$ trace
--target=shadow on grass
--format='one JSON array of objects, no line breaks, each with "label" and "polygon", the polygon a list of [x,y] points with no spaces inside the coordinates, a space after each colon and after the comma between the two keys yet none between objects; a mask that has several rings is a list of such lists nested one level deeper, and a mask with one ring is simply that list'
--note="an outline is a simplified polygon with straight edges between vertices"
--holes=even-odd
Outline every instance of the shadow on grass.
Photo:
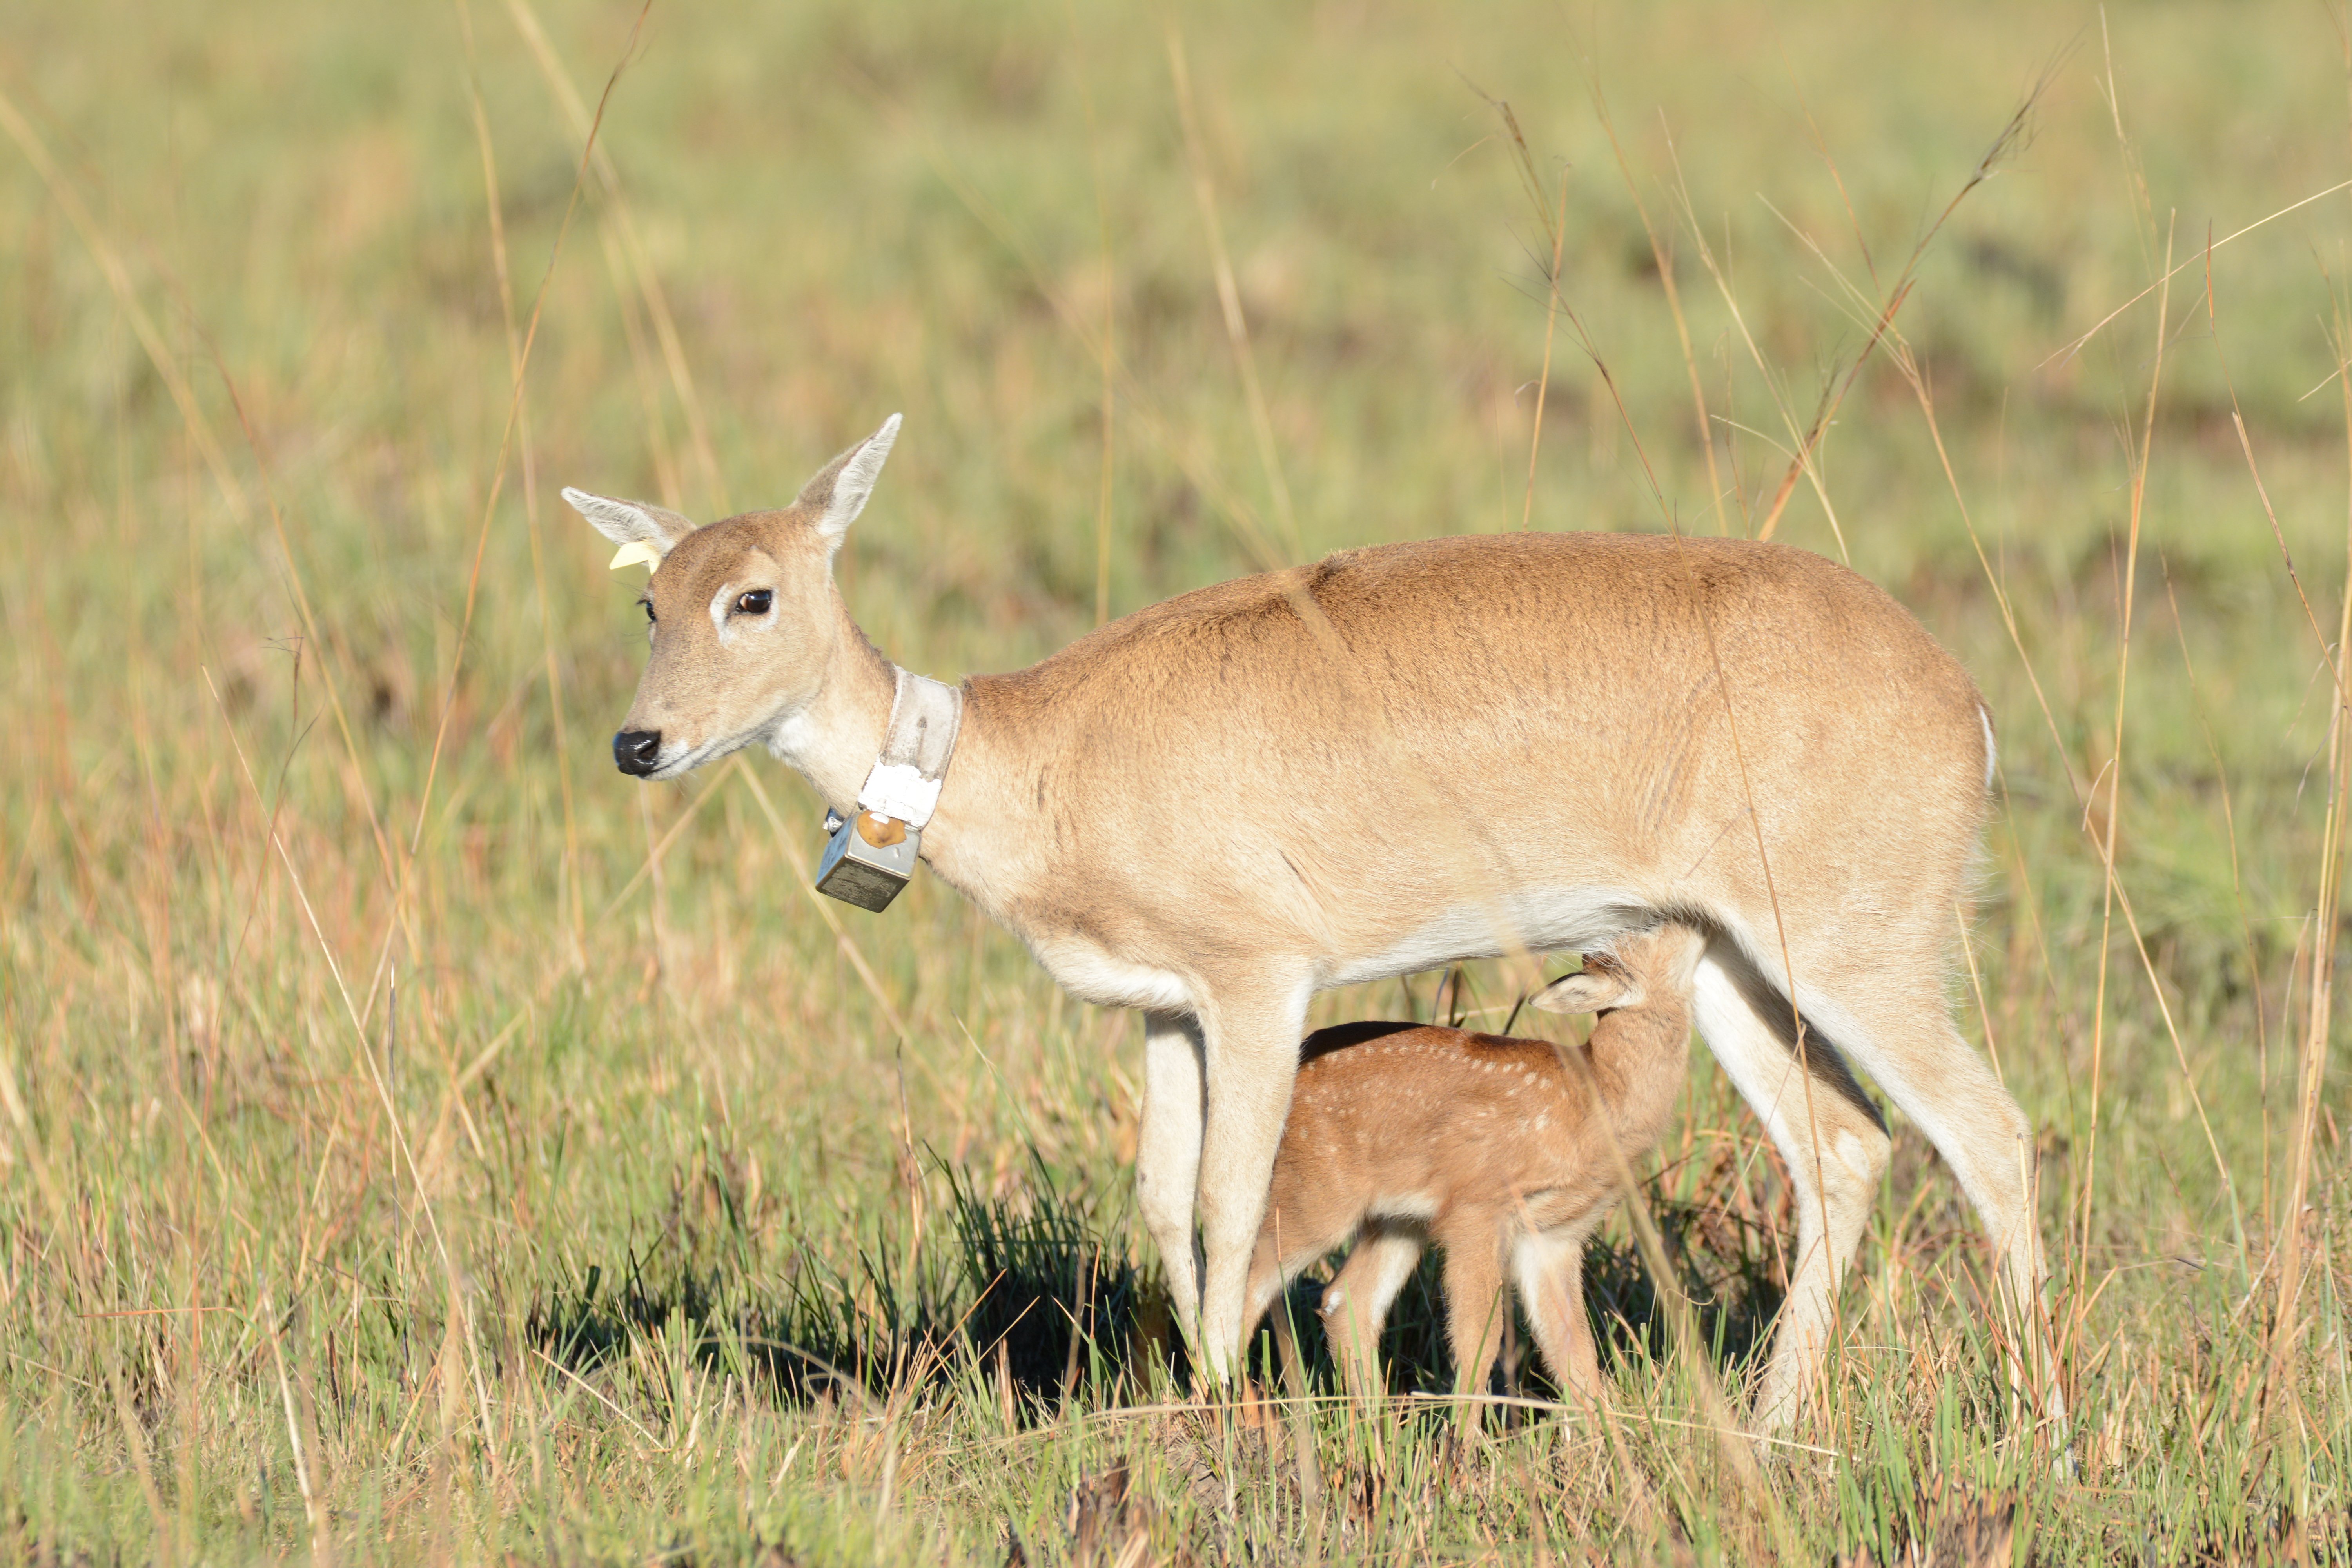
[{"label": "shadow on grass", "polygon": [[990,1200],[960,1170],[935,1160],[950,1190],[948,1234],[910,1250],[886,1235],[860,1247],[846,1269],[797,1244],[779,1272],[754,1269],[734,1206],[722,1204],[717,1226],[680,1224],[674,1205],[643,1251],[633,1250],[609,1287],[601,1266],[590,1265],[577,1284],[551,1288],[527,1318],[526,1334],[543,1353],[577,1372],[625,1360],[656,1335],[687,1346],[700,1364],[749,1373],[791,1402],[854,1392],[877,1396],[908,1379],[941,1379],[976,1361],[1035,1408],[1055,1404],[1086,1384],[1109,1384],[1127,1373],[1164,1311],[1161,1297],[1122,1246],[1103,1240],[1081,1204],[1061,1189],[1033,1154],[1031,1177],[1021,1194]]},{"label": "shadow on grass", "polygon": [[[539,1350],[574,1371],[627,1362],[657,1339],[708,1365],[749,1373],[792,1403],[978,1374],[1013,1395],[1025,1419],[1052,1412],[1081,1390],[1111,1402],[1153,1386],[1162,1374],[1181,1387],[1186,1369],[1156,1267],[1146,1268],[1033,1155],[1028,1184],[1011,1196],[986,1197],[963,1172],[934,1160],[950,1192],[946,1225],[912,1250],[885,1235],[862,1247],[845,1269],[797,1243],[781,1270],[755,1269],[731,1206],[722,1204],[717,1226],[680,1225],[674,1206],[643,1252],[632,1250],[609,1283],[600,1265],[550,1290],[530,1312],[526,1331]],[[1737,1383],[1763,1347],[1780,1301],[1769,1233],[1715,1206],[1670,1202],[1653,1193],[1651,1203],[1719,1370]],[[1584,1291],[1604,1361],[1667,1355],[1667,1334],[1654,1286],[1632,1247],[1594,1242],[1586,1250]],[[1393,1311],[1382,1345],[1392,1388],[1439,1391],[1451,1387],[1437,1258],[1427,1256]],[[1303,1280],[1290,1299],[1318,1385],[1338,1386],[1313,1308],[1321,1285]],[[1270,1382],[1275,1373],[1267,1335],[1258,1335],[1252,1360]]]}]

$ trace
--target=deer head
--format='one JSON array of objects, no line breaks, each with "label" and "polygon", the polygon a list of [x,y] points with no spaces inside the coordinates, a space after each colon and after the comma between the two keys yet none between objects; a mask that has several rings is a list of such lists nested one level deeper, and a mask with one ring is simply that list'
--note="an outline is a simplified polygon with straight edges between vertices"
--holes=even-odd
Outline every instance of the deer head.
[{"label": "deer head", "polygon": [[654,567],[642,597],[652,653],[624,724],[614,739],[614,760],[621,772],[650,780],[667,780],[755,742],[764,742],[782,759],[798,763],[806,749],[800,732],[842,672],[844,656],[880,663],[849,620],[832,579],[832,559],[872,491],[901,423],[894,413],[876,434],[842,453],[806,483],[790,507],[742,514],[702,527],[663,507],[565,489],[563,498],[605,537],[622,547],[614,565],[642,562]]}]

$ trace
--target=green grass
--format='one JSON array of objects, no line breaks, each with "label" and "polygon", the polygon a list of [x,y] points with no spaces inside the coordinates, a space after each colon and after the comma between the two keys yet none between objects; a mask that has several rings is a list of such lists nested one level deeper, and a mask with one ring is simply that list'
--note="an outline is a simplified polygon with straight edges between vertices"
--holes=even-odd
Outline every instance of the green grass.
[{"label": "green grass", "polygon": [[[1213,6],[1181,19],[1198,137],[1186,137],[1160,12],[1046,5],[699,7],[416,8],[256,5],[187,16],[104,1],[17,6],[1,40],[0,350],[0,1553],[31,1561],[968,1562],[1112,1560],[1140,1530],[1149,1561],[1876,1559],[2012,1503],[2015,1561],[2207,1563],[2351,1551],[2343,1081],[2322,1081],[2293,1341],[2274,1331],[2332,801],[2330,664],[2347,581],[2347,194],[2202,248],[2352,175],[2343,15],[2283,3],[2059,13],[2021,5],[1448,8]],[[934,675],[1019,666],[1113,615],[1262,565],[1372,541],[1516,526],[1751,531],[1918,239],[2047,70],[2028,137],[1943,227],[1776,528],[1885,584],[1978,675],[2001,730],[2002,788],[1958,994],[2035,1124],[2078,1470],[2067,1478],[2010,1396],[1983,1243],[1949,1175],[1904,1125],[1821,1408],[1747,1493],[1702,1422],[1701,1372],[1738,1388],[1779,1290],[1789,1194],[1755,1121],[1704,1057],[1649,1186],[1710,1353],[1678,1354],[1621,1218],[1593,1260],[1613,1391],[1601,1424],[1525,1412],[1477,1446],[1449,1438],[1438,1320],[1425,1278],[1394,1325],[1397,1409],[1313,1408],[1322,1499],[1301,1495],[1287,1416],[1185,1406],[1130,1184],[1140,1030],[1060,996],[1015,943],[925,879],[878,920],[805,896],[819,812],[805,786],[750,757],[678,788],[639,789],[605,757],[643,652],[628,588],[553,491],[571,482],[710,515],[772,501],[895,408],[907,434],[840,566],[852,607],[886,652]],[[1222,311],[1195,174],[1213,190],[1279,464],[1268,473]],[[1427,976],[1323,997],[1314,1021],[1428,1012]],[[1560,315],[1528,497],[1558,202]],[[582,126],[621,60],[576,208]],[[1483,90],[1525,126],[1539,205]],[[1498,1019],[1514,994],[1474,968],[1467,1005]],[[2108,820],[2143,958],[2102,870]],[[520,420],[509,427],[514,347],[535,320]]]}]

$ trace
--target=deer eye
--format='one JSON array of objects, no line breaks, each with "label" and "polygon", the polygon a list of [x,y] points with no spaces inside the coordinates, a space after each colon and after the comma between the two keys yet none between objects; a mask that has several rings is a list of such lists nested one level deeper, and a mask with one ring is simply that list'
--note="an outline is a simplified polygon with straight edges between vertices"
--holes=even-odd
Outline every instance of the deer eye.
[{"label": "deer eye", "polygon": [[768,589],[759,589],[746,592],[739,597],[735,608],[740,613],[751,615],[764,615],[770,610],[772,601],[772,591]]},{"label": "deer eye", "polygon": [[654,607],[649,600],[641,600],[640,604],[646,616],[646,622],[650,626],[656,623],[657,619]]}]

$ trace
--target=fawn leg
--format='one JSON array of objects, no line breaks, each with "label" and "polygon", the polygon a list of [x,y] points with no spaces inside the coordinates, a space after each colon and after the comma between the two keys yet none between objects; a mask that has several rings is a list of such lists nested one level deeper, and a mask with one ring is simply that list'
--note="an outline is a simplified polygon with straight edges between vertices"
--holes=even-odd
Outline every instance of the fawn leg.
[{"label": "fawn leg", "polygon": [[1581,1289],[1581,1257],[1584,1245],[1598,1218],[1576,1226],[1533,1233],[1517,1238],[1513,1256],[1518,1297],[1528,1317],[1538,1349],[1553,1378],[1572,1401],[1590,1403],[1599,1400],[1603,1387]]},{"label": "fawn leg", "polygon": [[1394,1299],[1412,1273],[1423,1247],[1423,1237],[1412,1229],[1373,1222],[1366,1226],[1338,1277],[1323,1295],[1322,1315],[1327,1333],[1349,1395],[1361,1402],[1385,1390],[1378,1355],[1379,1339]]},{"label": "fawn leg", "polygon": [[[1502,1321],[1509,1307],[1503,1292],[1503,1251],[1496,1217],[1484,1209],[1450,1215],[1433,1232],[1445,1255],[1444,1279],[1450,1342],[1455,1363],[1455,1389],[1458,1395],[1485,1395],[1500,1346]],[[1477,1414],[1475,1406],[1464,1406],[1464,1419],[1475,1423]]]}]

